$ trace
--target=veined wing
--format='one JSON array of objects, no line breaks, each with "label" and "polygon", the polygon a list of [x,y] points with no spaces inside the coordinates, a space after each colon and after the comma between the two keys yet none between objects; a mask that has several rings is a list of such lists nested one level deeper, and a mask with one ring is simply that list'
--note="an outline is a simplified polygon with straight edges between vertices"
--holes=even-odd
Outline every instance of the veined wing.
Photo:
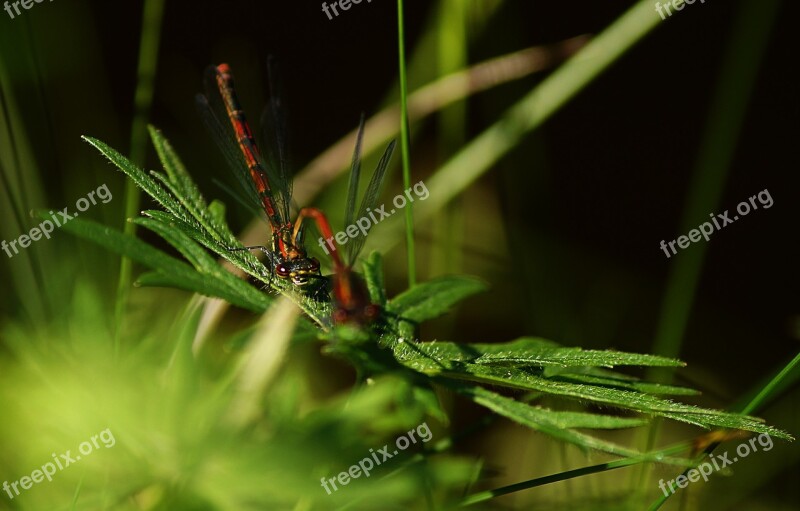
[{"label": "veined wing", "polygon": [[265,167],[265,162],[257,146],[233,87],[233,79],[226,64],[215,67],[209,67],[206,72],[205,80],[207,96],[197,95],[198,109],[204,122],[225,156],[249,202],[258,209],[265,211],[274,230],[286,224],[287,218],[276,207],[270,182]]},{"label": "veined wing", "polygon": [[[383,181],[396,144],[395,139],[389,143],[382,156],[371,178],[361,203],[356,217],[354,221],[364,218],[368,218],[368,211],[375,207],[380,194],[380,189]],[[366,240],[366,236],[359,236],[349,242],[347,246],[347,253],[348,265],[352,265],[363,247]],[[369,230],[374,226],[370,225]]]},{"label": "veined wing", "polygon": [[274,206],[284,220],[289,221],[290,215],[293,179],[290,171],[291,165],[288,149],[288,133],[286,121],[286,107],[284,97],[280,83],[280,73],[274,58],[270,56],[267,61],[267,71],[269,86],[269,99],[261,118],[262,140],[267,164],[265,168],[272,190],[272,198],[274,202]]}]

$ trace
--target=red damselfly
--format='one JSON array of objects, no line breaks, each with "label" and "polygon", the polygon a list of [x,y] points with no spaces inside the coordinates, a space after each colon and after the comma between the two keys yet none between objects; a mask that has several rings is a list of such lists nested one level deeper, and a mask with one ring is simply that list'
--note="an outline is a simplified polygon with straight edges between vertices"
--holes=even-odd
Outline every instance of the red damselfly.
[{"label": "red damselfly", "polygon": [[[353,266],[365,243],[368,230],[361,228],[363,219],[369,220],[369,214],[376,204],[384,177],[395,146],[395,141],[390,142],[383,154],[371,178],[359,207],[356,212],[357,193],[361,170],[361,150],[364,126],[364,121],[362,116],[352,160],[345,211],[345,224],[348,231],[352,227],[359,226],[363,235],[347,240],[346,255],[346,262],[342,261],[334,238],[327,225],[328,233],[321,232],[333,263],[334,269],[332,291],[334,305],[333,320],[335,324],[353,323],[362,325],[373,321],[380,313],[379,307],[371,302],[366,284],[360,276],[353,272]],[[323,244],[322,237],[319,243]],[[369,222],[370,229],[373,224]]]},{"label": "red damselfly", "polygon": [[302,208],[293,223],[290,219],[292,180],[288,167],[285,121],[282,102],[272,79],[273,75],[271,62],[269,71],[271,86],[270,100],[262,120],[262,128],[265,132],[266,158],[261,153],[238,100],[230,67],[224,63],[207,70],[205,79],[207,96],[197,95],[197,104],[201,115],[232,168],[252,208],[265,213],[271,227],[272,234],[271,247],[259,246],[232,248],[231,250],[261,250],[269,260],[271,269],[282,279],[290,279],[293,284],[300,286],[306,285],[310,279],[320,277],[320,265],[316,259],[307,255],[303,242],[303,219],[312,218],[322,231],[330,229],[323,214],[315,208]]}]

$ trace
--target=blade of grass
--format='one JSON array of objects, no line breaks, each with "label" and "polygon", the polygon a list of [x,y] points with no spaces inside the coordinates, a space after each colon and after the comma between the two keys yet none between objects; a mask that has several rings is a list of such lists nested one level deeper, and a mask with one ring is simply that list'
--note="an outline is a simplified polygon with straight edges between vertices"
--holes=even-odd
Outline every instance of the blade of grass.
[{"label": "blade of grass", "polygon": [[678,453],[686,449],[688,445],[684,443],[652,453],[646,453],[641,456],[633,457],[601,464],[585,467],[533,479],[494,489],[480,492],[470,495],[449,509],[454,509],[466,507],[498,497],[519,491],[587,475],[616,469],[643,463],[655,456],[667,456]]},{"label": "blade of grass", "polygon": [[[784,369],[782,365],[780,370],[771,371],[756,385],[748,392],[744,393],[731,408],[734,409],[745,409],[754,399],[759,398],[757,402],[759,407],[766,405],[767,398],[775,400],[780,394],[795,386],[800,378],[800,370],[793,361],[794,371],[789,371],[779,382],[775,383],[773,381],[774,376],[768,376],[777,374]],[[758,396],[765,393],[765,389],[769,389],[769,395]]]},{"label": "blade of grass", "polygon": [[[437,16],[438,31],[437,38],[439,75],[443,76],[468,67],[467,14],[474,5],[458,0],[442,0],[439,4]],[[465,232],[465,218],[461,201],[455,201],[432,222],[434,242],[431,247],[429,258],[429,278],[438,274],[459,273],[462,265],[462,248]],[[467,101],[462,100],[442,110],[438,116],[438,143],[437,152],[441,162],[464,145],[466,138]],[[451,328],[455,317],[449,318]]]},{"label": "blade of grass", "polygon": [[79,480],[79,481],[74,494],[70,509],[73,511],[77,511],[77,503],[79,495],[80,495],[81,489],[83,482],[84,477],[83,474]]},{"label": "blade of grass", "polygon": [[742,413],[748,415],[758,409],[775,390],[779,387],[781,383],[800,363],[800,353],[798,353],[775,377],[743,408]]},{"label": "blade of grass", "polygon": [[[407,190],[411,187],[409,143],[408,97],[406,70],[403,0],[397,0],[398,28],[398,49],[401,117],[400,122],[400,131],[403,177],[404,188]],[[409,202],[404,209],[408,274],[409,288],[416,284],[416,271],[413,216],[413,203]]]},{"label": "blade of grass", "polygon": [[231,403],[228,419],[233,425],[244,426],[258,416],[265,391],[279,370],[298,320],[300,309],[286,297],[281,297],[275,301],[260,322],[257,332],[241,356],[235,370],[237,384],[236,394]]},{"label": "blade of grass", "polygon": [[[11,234],[6,238],[15,238],[27,230],[26,225],[31,204],[43,204],[42,195],[41,174],[35,159],[23,119],[24,115],[16,101],[12,78],[12,70],[20,71],[13,64],[0,57],[0,130],[0,183],[5,190],[6,199],[0,208],[0,212],[5,220],[2,231]],[[22,309],[35,322],[51,316],[51,308],[47,300],[46,281],[43,269],[48,266],[43,253],[36,249],[26,250],[15,264],[10,277],[17,291],[16,295],[22,303]],[[29,45],[22,45],[20,51],[30,54],[32,50]],[[29,26],[25,25],[22,31],[29,40]],[[37,75],[38,70],[30,75]]]},{"label": "blade of grass", "polygon": [[[158,58],[158,51],[164,7],[164,0],[146,0],[143,7],[142,26],[137,74],[137,83],[134,100],[134,116],[131,129],[130,158],[136,165],[143,167],[146,153],[148,119],[153,96],[154,80]],[[120,336],[122,329],[122,319],[131,285],[132,263],[130,259],[123,257],[121,261],[117,291],[115,317],[116,332],[114,340],[115,350],[119,348]],[[128,178],[125,185],[125,219],[135,217],[138,212],[140,201],[139,188]],[[131,236],[135,234],[136,225],[126,221],[124,225],[124,233]]]}]

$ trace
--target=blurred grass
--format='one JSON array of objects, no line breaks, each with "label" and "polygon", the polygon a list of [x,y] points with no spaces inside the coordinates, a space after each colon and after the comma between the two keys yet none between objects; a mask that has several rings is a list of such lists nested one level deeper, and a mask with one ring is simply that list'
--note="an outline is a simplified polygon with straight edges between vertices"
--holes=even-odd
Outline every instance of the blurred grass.
[{"label": "blurred grass", "polygon": [[[744,0],[739,5],[709,107],[708,115],[684,208],[676,234],[683,234],[708,220],[709,213],[718,213],[723,206],[720,202],[741,134],[760,66],[764,58],[768,41],[779,11],[781,0],[756,1]],[[694,300],[708,244],[698,244],[672,261],[654,339],[653,352],[666,356],[679,357],[687,323],[694,304]]]},{"label": "blurred grass", "polygon": [[[142,26],[137,70],[133,120],[131,128],[129,158],[137,165],[144,166],[149,137],[147,129],[154,92],[154,85],[159,53],[159,45],[165,0],[144,0]],[[119,275],[115,305],[115,320],[120,330],[124,327],[123,319],[132,282],[132,261],[125,257],[121,257]],[[139,213],[140,195],[138,187],[129,178],[125,183],[124,199],[125,203],[125,220],[135,217]],[[130,222],[124,221],[124,234],[133,235],[136,231],[136,225]]]},{"label": "blurred grass", "polygon": [[[436,16],[439,24],[438,33],[438,76],[445,76],[469,67],[467,34],[470,15],[476,10],[476,4],[466,4],[458,0],[441,0]],[[464,220],[463,203],[457,200],[443,209],[442,214],[432,220],[433,239],[439,241],[434,243],[429,253],[430,263],[430,277],[448,273],[460,273],[463,261],[459,247],[463,246],[466,226]],[[467,134],[467,102],[462,100],[440,111],[438,118],[437,135],[437,161],[446,159],[465,143]]]},{"label": "blurred grass", "polygon": [[[71,333],[49,332],[33,337],[26,329],[7,325],[2,335],[13,356],[0,361],[0,403],[16,420],[3,422],[0,431],[5,445],[26,445],[26,449],[0,450],[0,479],[13,481],[51,459],[51,452],[77,451],[76,446],[98,432],[110,428],[116,443],[78,461],[79,467],[57,472],[51,483],[37,485],[14,500],[16,510],[67,509],[77,486],[81,485],[78,508],[143,509],[183,509],[208,508],[232,510],[283,508],[304,500],[322,508],[345,504],[356,496],[365,499],[357,509],[374,509],[376,498],[412,503],[421,489],[420,467],[412,467],[388,481],[379,481],[380,469],[376,475],[329,496],[320,486],[319,477],[332,477],[388,440],[423,421],[421,413],[399,403],[408,385],[400,379],[383,378],[343,399],[318,402],[306,383],[307,368],[297,356],[299,346],[288,349],[289,364],[281,364],[280,377],[272,379],[268,391],[254,395],[233,381],[250,379],[252,361],[231,365],[234,373],[219,375],[220,362],[213,353],[192,357],[191,342],[198,315],[191,305],[172,322],[153,323],[149,336],[124,344],[115,358],[111,331],[98,328],[104,308],[93,291],[78,284],[69,312],[83,319]],[[441,459],[426,466],[426,476],[447,487],[469,473],[469,462]],[[256,397],[259,412],[244,424],[235,419],[240,396]],[[61,342],[52,344],[53,333]]]},{"label": "blurred grass", "polygon": [[[5,220],[0,225],[0,233],[4,240],[15,240],[23,232],[27,231],[29,212],[33,205],[43,202],[43,188],[31,145],[24,135],[25,128],[16,91],[13,86],[11,65],[5,53],[0,53],[0,142],[3,149],[0,153],[0,174],[3,186],[3,200],[0,204],[0,213]],[[20,293],[21,309],[16,312],[27,316],[34,323],[44,321],[52,311],[46,299],[45,285],[46,277],[43,269],[46,265],[46,255],[36,246],[28,250],[20,250],[9,263],[12,268],[7,278]],[[27,67],[32,75],[38,77],[33,57],[25,44],[16,58],[18,65]],[[27,35],[27,26],[23,26],[21,33],[14,34],[21,38]]]},{"label": "blurred grass", "polygon": [[[779,12],[780,0],[759,1],[745,0],[740,3],[723,58],[709,109],[707,120],[677,233],[683,234],[707,221],[709,213],[717,213],[721,207],[720,200],[726,185],[728,173],[736,153],[737,146],[758,73],[772,28]],[[672,260],[654,338],[652,352],[671,357],[680,357],[686,327],[695,302],[695,294],[701,275],[708,244],[701,243]],[[672,372],[653,370],[648,372],[649,377],[665,383],[672,382]],[[648,434],[645,450],[651,449],[657,442],[660,423],[656,422]],[[647,487],[650,471],[645,469],[643,482],[638,483],[639,487]]]},{"label": "blurred grass", "polygon": [[[408,113],[408,92],[406,64],[406,44],[404,27],[405,23],[404,18],[403,0],[397,0],[398,34],[398,52],[399,74],[400,100],[400,148],[404,189],[407,190],[411,187],[410,132]],[[414,234],[413,202],[409,202],[404,209],[406,247],[408,267],[408,285],[413,286],[416,282],[416,254]]]}]

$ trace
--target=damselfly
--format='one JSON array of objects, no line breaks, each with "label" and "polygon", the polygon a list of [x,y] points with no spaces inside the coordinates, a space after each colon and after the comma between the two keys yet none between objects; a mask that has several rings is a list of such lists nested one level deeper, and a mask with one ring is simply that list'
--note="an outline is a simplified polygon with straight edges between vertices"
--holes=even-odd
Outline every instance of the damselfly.
[{"label": "damselfly", "polygon": [[[321,212],[314,208],[301,209],[294,223],[290,220],[292,178],[289,174],[283,108],[280,96],[276,90],[275,83],[271,83],[271,97],[262,120],[267,151],[265,159],[258,147],[236,95],[232,73],[228,65],[224,63],[207,69],[205,80],[207,96],[197,95],[197,104],[201,115],[232,168],[252,208],[265,212],[273,233],[270,247],[260,246],[234,248],[230,250],[260,249],[269,259],[271,269],[282,279],[290,279],[297,287],[307,284],[311,278],[320,277],[320,265],[316,259],[307,255],[303,242],[303,219],[312,218],[323,231],[328,224]],[[271,81],[273,74],[271,68],[269,73]]]},{"label": "damselfly", "polygon": [[[349,239],[346,249],[346,263],[341,260],[333,235],[323,233],[325,243],[329,248],[334,267],[333,284],[333,298],[334,304],[333,321],[337,324],[351,323],[360,324],[368,323],[376,319],[380,311],[379,307],[370,301],[369,292],[363,279],[352,270],[357,257],[364,245],[368,229],[364,229],[361,236]],[[351,227],[361,226],[364,219],[369,220],[369,214],[376,204],[384,177],[395,146],[395,141],[390,142],[383,154],[371,178],[357,212],[355,208],[361,169],[361,148],[363,136],[364,121],[362,116],[352,160],[345,212],[345,221],[346,229],[349,233]]]}]

